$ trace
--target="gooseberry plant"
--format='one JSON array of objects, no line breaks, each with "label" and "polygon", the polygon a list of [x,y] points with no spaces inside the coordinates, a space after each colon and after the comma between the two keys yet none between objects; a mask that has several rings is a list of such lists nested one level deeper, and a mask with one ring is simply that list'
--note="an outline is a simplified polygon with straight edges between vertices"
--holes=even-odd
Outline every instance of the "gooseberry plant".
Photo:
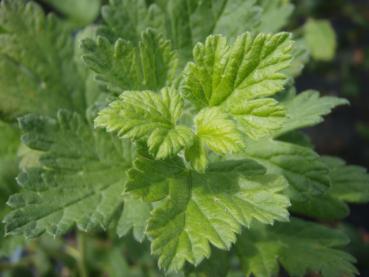
[{"label": "gooseberry plant", "polygon": [[343,250],[349,239],[340,231],[316,222],[333,222],[347,217],[349,210],[347,203],[363,203],[369,201],[369,178],[365,169],[347,164],[339,158],[319,156],[300,129],[318,124],[334,107],[348,104],[347,100],[331,96],[322,97],[314,90],[295,93],[294,78],[300,74],[307,57],[303,40],[288,32],[281,32],[294,8],[288,1],[254,0],[113,0],[102,8],[101,19],[81,30],[52,14],[46,14],[35,2],[18,0],[3,0],[0,9],[0,83],[1,139],[0,180],[3,189],[12,182],[11,174],[18,171],[18,190],[6,200],[11,209],[4,218],[6,236],[1,243],[3,248],[13,236],[33,239],[45,234],[60,237],[74,229],[92,234],[101,231],[124,240],[131,229],[136,240],[150,242],[150,254],[156,259],[161,273],[198,276],[275,276],[282,266],[290,276],[302,276],[310,272],[329,277],[352,276],[358,273],[354,265],[355,259]]}]

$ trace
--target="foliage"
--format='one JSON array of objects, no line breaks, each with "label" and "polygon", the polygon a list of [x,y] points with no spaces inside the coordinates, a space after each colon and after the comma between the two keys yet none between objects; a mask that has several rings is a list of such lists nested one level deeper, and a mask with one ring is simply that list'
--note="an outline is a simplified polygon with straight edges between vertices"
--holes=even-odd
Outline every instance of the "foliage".
[{"label": "foliage", "polygon": [[333,59],[335,55],[336,45],[336,40],[335,33],[331,25],[328,21],[322,20],[318,20],[310,19],[304,26],[305,37],[307,45],[310,50],[312,56],[318,60],[328,60],[328,61]]},{"label": "foliage", "polygon": [[[302,276],[311,272],[329,276],[353,276],[358,273],[354,265],[355,259],[343,250],[349,239],[341,232],[298,217],[332,221],[345,217],[349,211],[346,203],[363,203],[369,201],[369,177],[364,168],[349,165],[337,158],[319,156],[299,130],[319,124],[332,109],[349,102],[338,97],[320,97],[317,91],[295,92],[293,79],[301,73],[309,49],[315,59],[329,59],[334,51],[334,43],[327,44],[322,56],[314,50],[316,37],[323,37],[310,20],[304,28],[307,34],[281,32],[294,8],[290,1],[231,1],[227,0],[153,1],[112,0],[101,10],[102,20],[73,36],[72,29],[94,21],[94,6],[85,14],[56,1],[47,1],[70,18],[62,20],[53,15],[46,15],[37,3],[20,0],[3,0],[0,9],[0,87],[0,116],[9,123],[1,123],[0,188],[11,186],[7,203],[11,208],[4,217],[6,239],[1,242],[2,254],[13,236],[27,247],[19,237],[38,238],[36,246],[48,235],[59,237],[69,234],[77,239],[78,249],[66,241],[66,255],[75,262],[60,258],[68,267],[77,268],[81,277],[98,272],[119,276],[154,276],[162,274],[205,276],[234,274],[272,276],[282,267],[292,276]],[[15,189],[13,180],[16,174],[19,188]],[[87,1],[79,0],[79,7],[85,7]],[[216,261],[220,256],[223,261],[219,269]],[[133,256],[123,255],[127,248]],[[12,124],[18,117],[18,128]]]}]

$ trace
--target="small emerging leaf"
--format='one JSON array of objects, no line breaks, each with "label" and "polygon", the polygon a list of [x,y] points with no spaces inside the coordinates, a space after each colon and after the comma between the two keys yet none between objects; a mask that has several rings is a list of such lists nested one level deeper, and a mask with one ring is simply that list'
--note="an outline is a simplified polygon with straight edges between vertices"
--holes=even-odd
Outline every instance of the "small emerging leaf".
[{"label": "small emerging leaf", "polygon": [[196,115],[195,120],[196,134],[201,142],[203,143],[216,153],[223,154],[231,153],[240,151],[244,147],[244,143],[240,132],[237,128],[236,124],[229,118],[227,114],[223,112],[218,108],[214,107],[215,108],[208,108],[204,109]]},{"label": "small emerging leaf", "polygon": [[101,111],[95,121],[95,126],[105,128],[110,132],[117,132],[119,136],[136,140],[146,142],[151,153],[158,159],[163,159],[170,156],[173,156],[183,149],[191,146],[193,142],[193,134],[191,130],[184,126],[176,125],[177,120],[180,118],[183,112],[183,101],[175,89],[169,88],[164,88],[159,95],[151,91],[128,91],[123,93],[118,100],[111,103],[110,106]]},{"label": "small emerging leaf", "polygon": [[271,134],[277,130],[279,130],[285,120],[285,111],[283,107],[276,100],[269,98],[262,99],[258,99],[241,102],[230,105],[229,110],[230,112],[239,124],[241,130],[251,138],[258,139]]}]

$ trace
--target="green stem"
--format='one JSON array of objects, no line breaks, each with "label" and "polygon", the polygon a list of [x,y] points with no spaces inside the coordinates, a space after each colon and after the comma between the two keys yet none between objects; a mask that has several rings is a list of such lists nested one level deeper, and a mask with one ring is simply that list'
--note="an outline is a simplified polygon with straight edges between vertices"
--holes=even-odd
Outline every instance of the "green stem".
[{"label": "green stem", "polygon": [[77,259],[78,265],[79,275],[82,277],[88,277],[86,264],[85,257],[85,247],[86,249],[85,234],[80,231],[78,231],[77,235],[77,239],[79,254],[79,258]]}]

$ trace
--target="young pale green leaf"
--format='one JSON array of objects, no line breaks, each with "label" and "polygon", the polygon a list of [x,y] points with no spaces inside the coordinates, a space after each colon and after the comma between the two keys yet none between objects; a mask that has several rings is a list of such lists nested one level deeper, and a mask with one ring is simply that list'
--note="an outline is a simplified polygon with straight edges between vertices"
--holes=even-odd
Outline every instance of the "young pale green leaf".
[{"label": "young pale green leaf", "polygon": [[338,231],[330,229],[321,225],[296,219],[292,219],[289,223],[277,223],[274,227],[257,225],[249,230],[245,230],[236,245],[237,252],[240,258],[242,267],[247,277],[252,274],[257,277],[271,276],[278,272],[278,260],[290,276],[306,276],[307,273],[315,273],[320,274],[325,277],[348,276],[353,276],[358,273],[353,264],[355,260],[352,256],[339,249],[348,243],[348,238],[342,233]]},{"label": "young pale green leaf", "polygon": [[5,0],[0,3],[0,39],[1,43],[0,56],[0,111],[6,116],[12,119],[29,112],[35,112],[48,115],[54,115],[59,108],[75,109],[80,111],[84,110],[83,89],[83,84],[80,80],[76,67],[73,61],[73,44],[70,35],[63,24],[53,15],[45,16],[41,8],[33,2],[26,3],[22,0]]},{"label": "young pale green leaf", "polygon": [[289,200],[280,193],[286,186],[285,178],[269,175],[259,175],[264,171],[262,167],[249,160],[242,161],[227,161],[211,164],[205,174],[198,174],[194,172],[168,179],[169,187],[169,197],[159,206],[155,208],[149,221],[147,233],[152,240],[152,253],[159,256],[159,266],[167,271],[180,271],[186,261],[195,265],[199,264],[204,258],[210,256],[210,244],[221,249],[229,249],[236,239],[236,234],[240,232],[242,226],[250,226],[251,222],[255,220],[266,224],[270,224],[277,220],[283,221],[288,219],[287,207],[289,206]]},{"label": "young pale green leaf", "polygon": [[225,37],[221,36],[211,36],[207,38],[206,42],[197,44],[194,50],[194,62],[189,63],[185,71],[186,76],[182,88],[186,98],[199,108],[222,105],[226,101],[230,104],[242,102],[252,99],[265,97],[273,95],[282,89],[287,77],[281,72],[287,68],[291,60],[292,43],[289,34],[285,33],[281,33],[273,35],[261,34],[255,36],[250,33],[245,33],[237,38],[233,45],[229,46]]},{"label": "young pale green leaf", "polygon": [[150,214],[151,209],[151,205],[139,199],[136,199],[128,195],[124,196],[124,206],[123,211],[119,219],[117,227],[117,233],[119,237],[124,237],[132,228],[134,237],[137,241],[141,242],[145,239],[145,231],[148,219]]},{"label": "young pale green leaf", "polygon": [[151,91],[128,91],[123,93],[118,100],[111,103],[110,106],[101,111],[95,121],[95,126],[105,128],[110,132],[117,132],[119,136],[140,141],[145,141],[149,147],[149,151],[158,159],[162,159],[175,155],[183,149],[191,146],[193,142],[193,134],[192,130],[184,126],[176,125],[177,121],[183,113],[183,100],[174,88],[163,88],[160,94],[155,93]]},{"label": "young pale green leaf", "polygon": [[334,30],[331,24],[328,20],[321,20],[309,19],[304,26],[304,38],[311,54],[316,60],[329,61],[333,59],[335,55],[337,45],[336,40],[336,35]]},{"label": "young pale green leaf", "polygon": [[193,132],[188,128],[184,126],[177,126],[172,129],[168,130],[158,129],[153,131],[148,140],[148,145],[151,153],[156,153],[155,155],[157,159],[162,159],[176,154],[184,148],[189,148],[193,143]]},{"label": "young pale green leaf", "polygon": [[262,23],[256,29],[261,32],[272,33],[279,31],[287,24],[288,20],[292,13],[294,9],[294,5],[291,4],[289,0],[256,0],[256,4],[262,8],[262,13],[260,17]]},{"label": "young pale green leaf", "polygon": [[125,170],[130,166],[133,154],[131,145],[124,141],[116,139],[105,133],[96,131],[79,116],[66,111],[59,111],[57,119],[29,115],[20,119],[20,125],[24,133],[22,139],[25,144],[32,148],[44,151],[40,158],[41,168],[29,168],[18,176],[17,181],[24,188],[21,192],[10,197],[8,204],[14,209],[4,218],[7,234],[21,234],[27,237],[35,237],[45,232],[49,233],[55,236],[63,234],[76,224],[80,229],[87,231],[102,227],[106,228],[112,218],[121,206],[123,202],[123,194],[126,178]]},{"label": "young pale green leaf", "polygon": [[244,143],[240,132],[237,128],[235,123],[231,120],[227,114],[223,112],[217,106],[212,108],[206,108],[200,111],[196,116],[194,120],[195,122],[196,134],[200,141],[212,150],[217,153],[222,154],[226,154],[240,151],[244,147]]},{"label": "young pale green leaf", "polygon": [[232,104],[228,109],[235,119],[243,132],[251,138],[256,139],[272,134],[276,131],[280,129],[285,119],[285,112],[284,107],[280,105],[276,100],[269,98],[265,98],[263,99],[256,99]]},{"label": "young pale green leaf", "polygon": [[204,44],[198,44],[194,50],[195,62],[189,63],[185,71],[185,79],[182,86],[182,90],[185,96],[189,100],[199,109],[214,106],[219,106],[237,122],[237,126],[248,136],[254,139],[258,139],[274,132],[280,128],[285,116],[284,109],[274,99],[264,98],[272,95],[281,90],[287,78],[281,71],[289,65],[291,58],[291,42],[287,33],[272,35],[259,34],[257,37],[247,33],[238,37],[232,46],[228,45],[224,36],[210,36]]},{"label": "young pale green leaf", "polygon": [[321,161],[319,156],[312,150],[308,148],[289,143],[271,140],[261,140],[257,142],[252,142],[250,141],[244,153],[241,157],[248,157],[253,159],[267,168],[269,173],[276,174],[281,174],[289,181],[289,194],[292,200],[297,201],[304,201],[312,195],[323,195],[329,188],[330,184],[329,171],[326,165]]},{"label": "young pale green leaf", "polygon": [[148,30],[142,33],[138,46],[134,46],[131,42],[119,39],[113,44],[106,37],[98,37],[96,41],[91,39],[84,40],[82,46],[84,53],[83,58],[88,67],[97,74],[96,79],[105,86],[108,91],[118,94],[125,90],[142,90],[144,89],[157,90],[172,83],[176,74],[177,64],[177,59],[176,54],[171,50],[170,42],[166,40],[160,35],[151,30]]},{"label": "young pale green leaf", "polygon": [[204,108],[197,114],[194,120],[195,122],[196,134],[195,141],[192,146],[185,151],[185,156],[186,158],[194,169],[200,172],[204,172],[207,165],[207,148],[219,154],[227,154],[241,151],[244,146],[244,144],[241,132],[237,128],[235,122],[231,120],[231,118],[218,107]]},{"label": "young pale green leaf", "polygon": [[349,103],[346,99],[329,96],[320,97],[317,91],[308,90],[301,93],[296,96],[295,95],[283,103],[281,103],[285,106],[287,114],[287,118],[282,127],[277,133],[277,135],[289,132],[293,130],[313,126],[322,122],[323,121],[323,117],[331,112],[333,108],[343,105],[347,105]]}]

